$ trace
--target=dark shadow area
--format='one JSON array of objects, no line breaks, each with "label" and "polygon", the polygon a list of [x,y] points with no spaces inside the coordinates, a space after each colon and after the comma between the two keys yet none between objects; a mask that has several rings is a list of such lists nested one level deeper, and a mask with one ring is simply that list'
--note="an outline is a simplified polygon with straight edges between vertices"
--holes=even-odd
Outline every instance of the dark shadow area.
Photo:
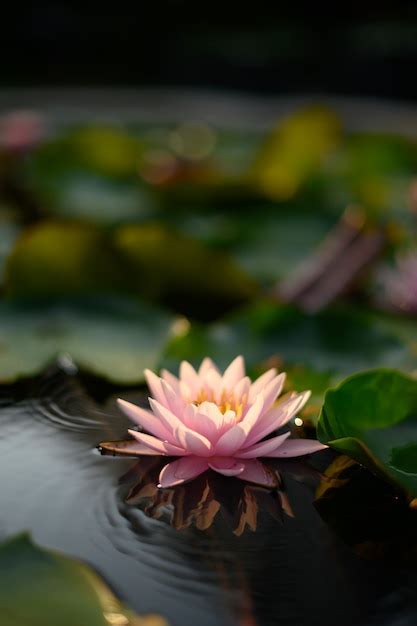
[{"label": "dark shadow area", "polygon": [[1,82],[7,86],[72,85],[169,85],[234,89],[268,93],[335,93],[416,99],[417,87],[413,74],[417,59],[417,7],[415,3],[366,2],[352,6],[348,4],[329,10],[305,3],[260,2],[248,3],[191,2],[171,0],[163,3],[123,3],[106,7],[95,3],[86,7],[59,2],[43,2],[26,11],[12,7],[7,8],[2,30],[2,50],[7,62],[3,64]]}]

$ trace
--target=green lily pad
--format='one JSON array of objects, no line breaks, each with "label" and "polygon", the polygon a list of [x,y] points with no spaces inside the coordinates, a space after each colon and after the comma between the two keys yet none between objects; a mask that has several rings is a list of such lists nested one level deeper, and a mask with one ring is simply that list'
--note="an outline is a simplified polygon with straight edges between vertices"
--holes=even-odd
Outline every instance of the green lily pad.
[{"label": "green lily pad", "polygon": [[305,182],[313,175],[334,151],[339,144],[342,136],[342,127],[338,116],[332,111],[324,107],[312,106],[298,111],[289,117],[270,134],[261,148],[250,173],[251,178],[258,189],[268,197],[278,200],[285,200],[294,196]]},{"label": "green lily pad", "polygon": [[115,126],[106,126],[92,125],[75,130],[66,138],[66,142],[75,158],[85,167],[110,176],[127,176],[135,174],[143,149],[141,142],[133,134]]},{"label": "green lily pad", "polygon": [[55,173],[45,174],[45,178],[36,177],[36,183],[33,187],[33,191],[48,214],[59,217],[75,219],[82,219],[101,224],[113,224],[133,220],[140,220],[152,213],[153,209],[153,200],[149,191],[136,180],[116,180],[77,169]]},{"label": "green lily pad", "polygon": [[40,224],[24,232],[17,242],[6,264],[6,293],[11,296],[35,297],[52,296],[64,296],[83,293],[116,291],[126,287],[124,277],[124,268],[116,253],[111,247],[111,243],[107,235],[92,226],[71,223],[67,224],[50,222]]},{"label": "green lily pad", "polygon": [[131,299],[95,297],[54,303],[50,301],[33,303],[0,301],[0,381],[12,381],[22,376],[31,376],[40,371],[53,360],[63,354],[68,354],[80,367],[118,383],[131,384],[143,381],[143,368],[155,368],[172,329],[172,318],[157,308]]},{"label": "green lily pad", "polygon": [[277,358],[289,363],[309,365],[320,371],[329,371],[342,377],[360,369],[367,369],[378,363],[389,366],[412,365],[412,357],[406,345],[392,332],[378,324],[374,316],[349,308],[331,309],[316,315],[308,315],[290,306],[261,302],[208,327],[193,326],[184,336],[175,338],[169,347],[169,356],[174,357],[181,355],[197,363],[204,351],[224,365],[240,350],[252,366],[269,359]]},{"label": "green lily pad", "polygon": [[123,624],[127,626],[162,626],[166,623],[162,618],[155,616],[141,618],[122,606],[105,584],[91,569],[82,563],[59,554],[42,549],[33,544],[28,535],[20,535],[0,545],[0,609],[2,626],[55,626],[59,624],[63,626],[107,626],[111,624]]},{"label": "green lily pad", "polygon": [[332,309],[313,316],[307,315],[292,307],[263,302],[208,327],[192,325],[188,332],[171,340],[164,361],[167,367],[176,368],[180,359],[187,359],[197,365],[205,355],[211,356],[220,366],[225,367],[237,354],[242,353],[253,372],[274,364],[280,368],[301,367],[301,372],[315,371],[318,375],[314,377],[316,401],[329,385],[356,371],[382,365],[410,369],[416,366],[416,359],[410,348],[394,330],[385,326],[375,316],[347,308]]},{"label": "green lily pad", "polygon": [[349,137],[337,157],[329,165],[329,169],[323,181],[327,188],[326,193],[333,197],[333,201],[337,201],[337,197],[343,198],[350,203],[355,202],[373,214],[383,213],[394,210],[396,214],[407,212],[407,197],[410,181],[415,172],[416,164],[416,156],[414,146],[404,138],[386,135],[372,134],[359,134]]},{"label": "green lily pad", "polygon": [[167,229],[159,225],[133,225],[122,227],[115,232],[115,246],[130,268],[130,275],[140,283],[141,293],[150,298],[164,303],[185,314],[208,318],[246,301],[256,293],[256,284],[227,254],[213,250],[198,241]]},{"label": "green lily pad", "polygon": [[270,284],[289,275],[297,265],[313,253],[328,233],[335,220],[318,213],[314,214],[303,212],[280,212],[273,215],[267,214],[259,218],[259,214],[245,219],[240,218],[241,224],[245,229],[242,233],[237,245],[233,248],[235,256],[242,266],[253,276],[264,283]]},{"label": "green lily pad", "polygon": [[375,370],[354,375],[342,382],[337,388],[327,391],[318,424],[318,436],[321,441],[376,471],[405,490],[411,497],[417,497],[417,380],[393,370]]},{"label": "green lily pad", "polygon": [[98,223],[111,224],[129,220],[141,219],[152,210],[152,199],[147,187],[140,182],[137,170],[142,148],[135,138],[122,131],[112,128],[89,127],[72,132],[42,146],[30,156],[24,167],[25,184],[37,200],[42,210],[51,215],[68,218],[89,220]]},{"label": "green lily pad", "polygon": [[87,219],[97,223],[111,224],[131,220],[140,220],[152,213],[153,207],[150,192],[136,181],[118,181],[78,171],[66,173],[63,177],[50,182],[49,192],[51,196],[49,207],[49,213],[58,216],[79,219]]}]

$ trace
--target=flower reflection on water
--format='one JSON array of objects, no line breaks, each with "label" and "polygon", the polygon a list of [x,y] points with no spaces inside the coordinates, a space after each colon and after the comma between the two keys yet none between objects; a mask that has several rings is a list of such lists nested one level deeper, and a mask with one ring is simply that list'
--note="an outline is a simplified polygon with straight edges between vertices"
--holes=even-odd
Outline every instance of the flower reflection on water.
[{"label": "flower reflection on water", "polygon": [[191,482],[167,489],[158,489],[158,477],[163,461],[154,456],[137,461],[120,480],[120,484],[129,484],[129,490],[126,497],[127,504],[140,507],[148,516],[157,519],[168,519],[172,526],[180,531],[193,525],[200,530],[206,530],[212,525],[218,515],[225,519],[235,535],[240,536],[247,528],[256,532],[259,514],[264,511],[278,521],[282,521],[287,516],[294,517],[293,512],[285,490],[281,475],[274,468],[265,466],[265,471],[269,472],[276,485],[272,490],[240,481],[234,478],[227,478],[212,472],[206,472]]}]

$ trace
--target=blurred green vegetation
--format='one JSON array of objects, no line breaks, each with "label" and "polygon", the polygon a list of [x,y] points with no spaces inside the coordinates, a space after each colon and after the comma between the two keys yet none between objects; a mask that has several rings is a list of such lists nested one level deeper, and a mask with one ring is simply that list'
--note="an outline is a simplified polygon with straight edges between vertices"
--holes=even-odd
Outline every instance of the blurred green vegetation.
[{"label": "blurred green vegetation", "polygon": [[45,550],[33,544],[29,536],[23,534],[15,537],[0,545],[0,601],[2,626],[22,626],[27,623],[33,626],[54,626],[58,623],[64,626],[106,626],[119,623],[128,626],[163,626],[167,623],[163,618],[155,615],[140,617],[122,605],[98,575],[86,565],[58,553]]},{"label": "blurred green vegetation", "polygon": [[[414,370],[413,310],[406,320],[399,311],[377,312],[382,300],[375,297],[376,272],[386,264],[395,264],[396,254],[405,247],[415,249],[417,148],[413,139],[386,134],[347,133],[335,112],[324,107],[314,106],[296,111],[267,132],[222,130],[192,120],[178,124],[132,124],[86,123],[47,132],[40,140],[16,151],[6,144],[0,148],[0,270],[1,290],[0,379],[7,380],[34,373],[62,353],[69,353],[81,366],[115,381],[132,384],[142,380],[142,369],[164,363],[175,367],[182,358],[199,359],[208,353],[224,364],[238,353],[243,353],[253,371],[261,371],[271,359],[290,371],[291,380],[314,387],[317,402],[329,383],[357,369],[392,364],[410,371]],[[348,258],[337,231],[349,206],[355,206],[357,218],[352,232],[359,240],[367,231],[380,232],[385,244],[372,255],[372,263],[355,266],[355,253]],[[300,289],[333,289],[332,281],[344,279],[345,271],[352,271],[348,292],[336,289],[325,308],[314,315],[303,309],[297,298],[285,299],[280,284],[300,285]],[[323,263],[320,255],[330,253],[330,261]],[[303,288],[306,272],[310,282]]]}]

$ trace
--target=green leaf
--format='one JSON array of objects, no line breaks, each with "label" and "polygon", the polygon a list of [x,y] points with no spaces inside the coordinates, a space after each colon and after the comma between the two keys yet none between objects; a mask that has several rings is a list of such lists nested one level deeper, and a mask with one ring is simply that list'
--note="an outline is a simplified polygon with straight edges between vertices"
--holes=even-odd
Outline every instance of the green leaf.
[{"label": "green leaf", "polygon": [[24,167],[25,185],[36,198],[41,209],[54,216],[89,220],[98,223],[111,224],[129,220],[142,219],[152,208],[152,200],[149,192],[139,179],[137,170],[142,148],[135,138],[115,128],[94,126],[76,130],[43,145],[30,156]]},{"label": "green leaf", "polygon": [[261,220],[259,213],[246,219],[239,216],[241,235],[237,244],[233,247],[235,256],[244,268],[253,276],[265,283],[270,284],[289,275],[295,267],[313,253],[328,233],[334,221],[318,213],[313,214],[299,211],[283,211],[262,215]]},{"label": "green leaf", "polygon": [[172,317],[154,307],[131,299],[95,297],[65,302],[0,302],[0,381],[12,381],[21,376],[31,376],[40,371],[50,362],[61,354],[69,354],[80,367],[118,383],[131,384],[143,381],[143,368],[155,368],[172,328]]},{"label": "green leaf", "polygon": [[133,225],[122,227],[115,232],[115,246],[127,263],[130,270],[130,275],[140,282],[141,292],[148,297],[165,303],[186,314],[209,317],[246,301],[257,291],[255,285],[248,275],[225,254],[211,249],[197,241],[159,226],[160,225]]},{"label": "green leaf", "polygon": [[151,616],[141,619],[122,606],[113,594],[94,572],[85,565],[60,554],[42,549],[33,544],[28,535],[20,535],[0,545],[0,610],[2,626],[74,626],[107,626],[111,623],[129,626],[162,626],[165,622],[160,618]]},{"label": "green leaf", "polygon": [[417,381],[397,371],[391,370],[375,370],[354,375],[344,381],[337,387],[327,392],[318,425],[319,440],[373,469],[401,487],[410,495],[417,497]]},{"label": "green leaf", "polygon": [[61,296],[94,292],[109,292],[119,290],[126,286],[124,278],[125,274],[123,265],[115,252],[111,247],[111,243],[106,235],[92,226],[71,223],[67,224],[50,222],[40,224],[24,232],[17,242],[6,264],[6,291],[8,295],[28,297]]},{"label": "green leaf", "polygon": [[301,110],[290,116],[269,135],[260,151],[251,173],[252,180],[262,193],[269,197],[279,200],[283,200],[293,197],[304,183],[316,172],[338,145],[341,139],[341,122],[335,113],[329,109],[317,106],[312,106]]},{"label": "green leaf", "polygon": [[307,315],[291,307],[262,302],[206,328],[193,325],[188,332],[172,340],[168,347],[164,362],[167,367],[175,368],[181,359],[188,359],[196,365],[207,355],[212,357],[221,367],[225,367],[239,353],[243,354],[250,369],[254,372],[276,364],[280,369],[299,368],[304,372],[312,370],[318,374],[312,380],[317,402],[327,386],[356,371],[378,366],[397,367],[411,370],[416,364],[416,359],[408,346],[393,329],[387,327],[375,316],[347,308],[332,309],[313,316]]},{"label": "green leaf", "polygon": [[75,159],[79,161],[85,167],[109,176],[128,176],[136,172],[138,161],[144,149],[139,140],[130,133],[114,126],[105,126],[91,125],[78,129],[69,135],[66,140]]},{"label": "green leaf", "polygon": [[374,134],[358,134],[350,137],[338,156],[331,165],[327,184],[332,187],[338,188],[338,194],[344,188],[350,202],[357,202],[366,209],[374,213],[383,212],[388,210],[403,211],[407,211],[406,205],[408,189],[411,178],[414,174],[416,165],[416,157],[412,144],[402,137]]},{"label": "green leaf", "polygon": [[111,224],[133,220],[141,220],[153,211],[153,201],[149,191],[144,187],[139,185],[138,181],[120,181],[81,171],[70,171],[60,176],[47,182],[44,196],[49,214],[61,217],[90,220],[96,223]]},{"label": "green leaf", "polygon": [[195,362],[204,356],[204,352],[218,360],[220,365],[226,365],[240,349],[251,366],[272,358],[280,359],[285,362],[313,367],[319,371],[328,371],[339,377],[383,363],[387,366],[411,366],[414,362],[407,346],[391,331],[380,325],[377,317],[349,308],[332,309],[315,315],[308,315],[290,306],[261,302],[208,327],[192,326],[188,333],[173,340],[167,354],[172,358],[188,358]]}]

